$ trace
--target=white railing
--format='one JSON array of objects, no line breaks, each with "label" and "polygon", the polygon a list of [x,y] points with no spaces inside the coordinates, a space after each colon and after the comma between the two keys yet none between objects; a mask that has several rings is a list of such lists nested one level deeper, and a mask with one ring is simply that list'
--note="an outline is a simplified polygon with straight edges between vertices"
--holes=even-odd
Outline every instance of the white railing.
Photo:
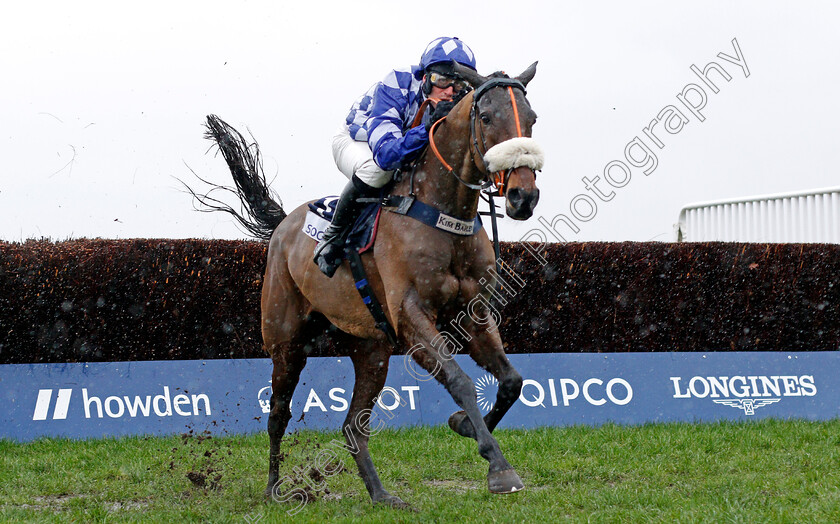
[{"label": "white railing", "polygon": [[707,241],[793,243],[840,243],[840,187],[784,194],[768,195],[693,204],[682,208],[676,229],[677,241]]}]

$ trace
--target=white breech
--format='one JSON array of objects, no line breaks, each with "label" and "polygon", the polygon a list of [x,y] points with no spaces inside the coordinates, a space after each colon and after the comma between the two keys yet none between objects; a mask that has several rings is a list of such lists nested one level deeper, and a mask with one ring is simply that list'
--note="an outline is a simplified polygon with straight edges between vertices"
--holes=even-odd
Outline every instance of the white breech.
[{"label": "white breech", "polygon": [[358,178],[371,187],[380,188],[391,180],[394,171],[386,171],[382,169],[375,163],[372,152],[367,142],[357,141],[352,138],[347,127],[343,125],[341,129],[333,138],[332,147],[334,159],[339,170],[349,179],[355,174]]}]

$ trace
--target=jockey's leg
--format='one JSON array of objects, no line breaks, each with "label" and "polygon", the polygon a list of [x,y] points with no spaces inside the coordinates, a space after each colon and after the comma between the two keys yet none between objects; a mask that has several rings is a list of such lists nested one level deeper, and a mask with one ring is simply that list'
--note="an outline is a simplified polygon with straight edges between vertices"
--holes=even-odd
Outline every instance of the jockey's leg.
[{"label": "jockey's leg", "polygon": [[361,203],[356,199],[373,196],[378,193],[378,189],[370,187],[358,178],[355,175],[345,187],[337,203],[332,221],[325,231],[322,239],[315,250],[314,259],[323,273],[330,277],[332,277],[344,258],[344,243],[351,227],[367,203]]},{"label": "jockey's leg", "polygon": [[383,170],[373,161],[373,155],[367,143],[354,140],[345,125],[333,139],[333,154],[337,167],[350,181],[344,190],[337,204],[335,214],[332,222],[325,232],[323,238],[316,248],[314,260],[319,267],[327,276],[332,277],[344,258],[344,242],[349,231],[364,206],[356,202],[356,198],[376,196],[379,189],[391,180],[392,172]]}]

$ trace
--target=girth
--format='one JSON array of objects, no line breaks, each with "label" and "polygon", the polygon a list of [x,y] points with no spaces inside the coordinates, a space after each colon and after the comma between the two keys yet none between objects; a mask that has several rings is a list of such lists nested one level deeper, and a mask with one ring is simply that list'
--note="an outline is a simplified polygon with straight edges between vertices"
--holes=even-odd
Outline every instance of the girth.
[{"label": "girth", "polygon": [[465,220],[450,216],[433,207],[418,200],[413,196],[390,195],[382,199],[382,206],[395,213],[413,218],[431,227],[457,235],[464,236],[471,236],[476,234],[482,229],[482,223],[479,214],[473,220]]}]

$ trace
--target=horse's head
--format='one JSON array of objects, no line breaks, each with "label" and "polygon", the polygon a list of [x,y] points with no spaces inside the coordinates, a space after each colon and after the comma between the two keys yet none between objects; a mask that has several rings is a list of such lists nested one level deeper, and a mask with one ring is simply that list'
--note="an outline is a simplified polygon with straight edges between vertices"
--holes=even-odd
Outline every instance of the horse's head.
[{"label": "horse's head", "polygon": [[500,196],[506,196],[506,212],[512,219],[523,220],[530,218],[539,199],[539,189],[535,186],[536,172],[542,168],[544,156],[542,150],[531,136],[532,127],[536,120],[536,115],[526,98],[525,88],[535,75],[537,63],[535,62],[514,79],[500,72],[485,78],[472,70],[455,63],[455,71],[477,88],[472,93],[470,114],[471,140],[470,148],[476,165],[486,176],[491,176]]}]

